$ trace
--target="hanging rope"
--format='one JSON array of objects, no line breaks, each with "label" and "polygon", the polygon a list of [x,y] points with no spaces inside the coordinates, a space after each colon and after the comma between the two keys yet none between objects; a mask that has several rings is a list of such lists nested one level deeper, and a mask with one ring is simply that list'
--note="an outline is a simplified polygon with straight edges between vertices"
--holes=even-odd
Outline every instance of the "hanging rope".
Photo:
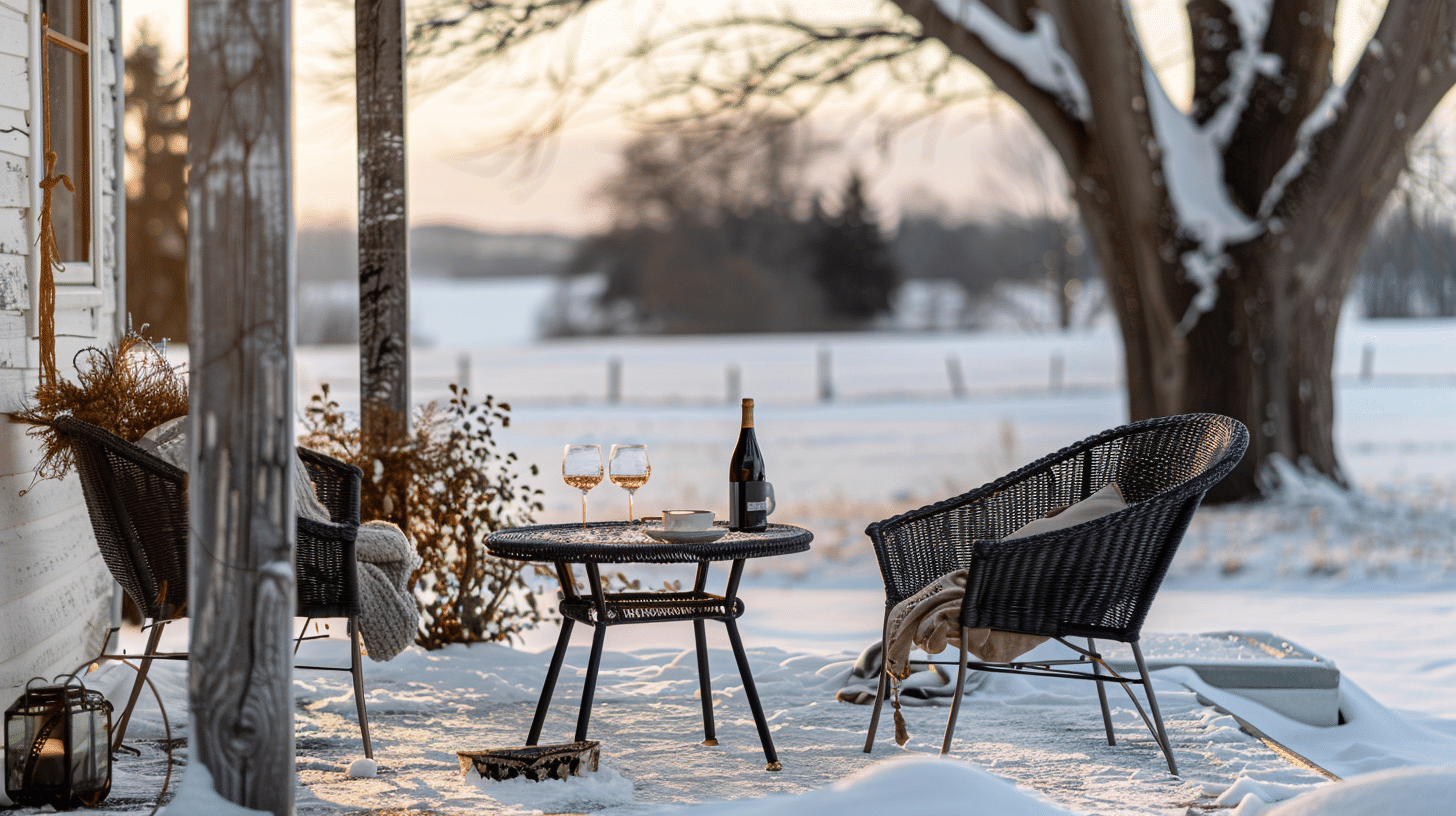
[{"label": "hanging rope", "polygon": [[[54,170],[58,157],[47,145],[46,156],[46,175],[40,184],[43,194],[40,218],[40,264],[39,319],[40,383],[42,387],[54,385],[58,376],[55,347],[55,307],[56,297],[54,272],[62,268],[52,220],[52,194],[58,183],[64,185],[68,191],[74,193],[75,189],[71,179],[65,174],[55,175]],[[49,142],[49,122],[47,122],[46,142]]]},{"label": "hanging rope", "polygon": [[[52,215],[52,193],[59,183],[74,195],[75,187],[68,174],[54,174],[58,156],[52,149],[52,127],[51,123],[49,45],[42,37],[42,66],[43,148],[45,159],[45,176],[39,185],[43,193],[39,224],[40,271],[38,316],[40,384],[42,388],[54,385],[58,376],[55,354],[55,271],[63,268],[55,236]],[[42,13],[42,28],[48,30],[48,15]]]}]

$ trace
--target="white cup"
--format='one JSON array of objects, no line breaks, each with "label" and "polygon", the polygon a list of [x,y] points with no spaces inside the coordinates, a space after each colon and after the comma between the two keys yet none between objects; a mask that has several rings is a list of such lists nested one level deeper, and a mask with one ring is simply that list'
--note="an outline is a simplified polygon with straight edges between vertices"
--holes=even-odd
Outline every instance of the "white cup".
[{"label": "white cup", "polygon": [[710,510],[664,510],[662,514],[664,530],[674,532],[691,532],[706,531],[712,527],[714,519],[714,513]]}]

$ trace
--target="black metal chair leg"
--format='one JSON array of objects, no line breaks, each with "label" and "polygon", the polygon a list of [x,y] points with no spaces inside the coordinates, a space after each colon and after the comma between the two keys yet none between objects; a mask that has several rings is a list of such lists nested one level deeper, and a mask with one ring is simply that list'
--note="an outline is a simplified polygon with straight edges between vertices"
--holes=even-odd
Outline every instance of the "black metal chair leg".
[{"label": "black metal chair leg", "polygon": [[888,669],[884,657],[884,647],[887,637],[887,629],[889,613],[887,609],[882,629],[880,660],[881,664],[878,675],[878,686],[863,751],[871,754],[883,705],[889,689],[889,680]]},{"label": "black metal chair leg", "polygon": [[693,621],[702,706],[704,727],[704,745],[717,745],[713,714],[713,706],[706,639],[705,623],[702,619]]},{"label": "black metal chair leg", "polygon": [[553,653],[526,743],[527,747],[537,745],[554,690],[571,636],[574,621],[568,618],[563,618],[557,644]]},{"label": "black metal chair leg", "polygon": [[878,686],[866,740],[863,751],[871,754],[876,734],[878,722],[884,701],[889,692],[889,681],[888,668],[882,663],[879,674]]},{"label": "black metal chair leg", "polygon": [[1137,641],[1133,641],[1131,645],[1152,716],[1156,729],[1154,735],[1163,751],[1171,774],[1175,776],[1179,775],[1169,740],[1167,736],[1143,655]]},{"label": "black metal chair leg", "polygon": [[371,760],[373,756],[364,691],[362,672],[362,660],[361,637],[357,617],[351,617],[348,622],[351,641],[351,674],[365,757]]},{"label": "black metal chair leg", "polygon": [[940,754],[947,754],[950,749],[961,703],[964,695],[965,684],[968,671],[968,652],[965,645],[968,641],[968,628],[963,626],[960,633],[959,661],[955,693],[953,699]]},{"label": "black metal chair leg", "polygon": [[306,617],[299,634],[295,641],[295,645],[293,651],[293,655],[296,657],[301,646],[302,641],[306,636],[308,625],[312,622],[312,617]]},{"label": "black metal chair leg", "polygon": [[[1106,693],[1105,683],[1098,681],[1094,681],[1097,688],[1107,739],[1109,746],[1116,746],[1116,741]],[[1093,638],[1087,638],[1088,650],[1092,655],[1092,669],[1095,676],[1101,676],[1101,666],[1097,658],[1101,658],[1096,649]]]},{"label": "black metal chair leg", "polygon": [[137,669],[137,676],[125,707],[114,728],[114,735],[111,749],[113,753],[120,751],[132,712],[143,687],[152,662],[151,655],[157,654],[162,631],[168,621],[154,622]]},{"label": "black metal chair leg", "polygon": [[605,625],[599,623],[595,625],[592,646],[584,685],[575,738],[579,742],[586,739],[597,677],[599,671],[606,629]]},{"label": "black metal chair leg", "polygon": [[735,621],[731,617],[723,620],[726,627],[744,688],[758,731],[767,762],[766,770],[771,771],[781,770],[770,732],[756,690],[749,665]]}]

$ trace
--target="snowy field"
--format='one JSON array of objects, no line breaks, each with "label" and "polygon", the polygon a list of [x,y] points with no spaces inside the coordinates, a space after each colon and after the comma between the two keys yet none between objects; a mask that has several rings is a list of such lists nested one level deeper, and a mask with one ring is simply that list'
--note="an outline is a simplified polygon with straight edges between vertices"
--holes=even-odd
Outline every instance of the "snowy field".
[{"label": "snowy field", "polygon": [[[1456,766],[1456,506],[1456,321],[1345,321],[1337,364],[1337,439],[1354,494],[1290,473],[1280,496],[1259,506],[1201,509],[1152,611],[1145,634],[1267,630],[1324,656],[1341,668],[1343,726],[1303,727],[1245,700],[1221,700],[1231,711],[1346,782],[1289,762],[1189,689],[1198,683],[1176,669],[1160,673],[1156,687],[1182,774],[1173,778],[1126,698],[1111,697],[1119,745],[1107,746],[1090,685],[987,677],[965,699],[950,762],[936,760],[946,708],[906,708],[911,743],[896,748],[886,720],[872,755],[861,751],[869,709],[834,701],[856,657],[879,634],[884,592],[862,528],[869,522],[966,490],[1059,447],[1124,421],[1117,339],[1107,326],[1070,334],[904,334],[533,342],[530,297],[492,292],[496,300],[416,303],[417,333],[463,321],[475,334],[436,335],[413,359],[416,398],[439,397],[453,380],[514,405],[503,446],[540,467],[548,522],[579,518],[579,494],[559,482],[559,459],[564,442],[647,443],[653,464],[652,481],[636,494],[639,511],[685,506],[725,512],[724,470],[738,430],[730,369],[737,369],[737,393],[757,399],[758,435],[780,503],[774,519],[814,530],[811,552],[752,563],[742,591],[747,610],[740,623],[784,770],[768,774],[725,636],[709,624],[717,747],[703,746],[691,630],[686,624],[627,627],[610,632],[589,736],[602,742],[602,770],[565,783],[483,782],[460,776],[454,752],[522,743],[557,630],[545,627],[515,646],[462,646],[365,665],[378,771],[366,774],[346,675],[297,674],[298,814],[753,813],[881,814],[906,807],[937,812],[976,801],[1001,814],[1451,813],[1456,774],[1400,771],[1413,766]],[[166,742],[156,705],[146,703],[131,727],[142,757],[121,757],[106,813],[149,812],[163,781]],[[324,381],[345,404],[357,399],[357,362],[350,349],[302,349],[298,358],[300,403]],[[589,639],[578,632],[542,740],[569,741]],[[155,668],[174,736],[186,736],[185,665]],[[606,483],[589,494],[592,519],[625,517],[625,493]],[[117,699],[128,671],[109,667],[91,680]],[[216,812],[190,789],[168,813]],[[629,571],[649,586],[685,575],[661,567]],[[608,369],[620,370],[617,401],[608,403]],[[825,355],[832,398],[820,397]],[[342,656],[342,641],[314,645]]]}]

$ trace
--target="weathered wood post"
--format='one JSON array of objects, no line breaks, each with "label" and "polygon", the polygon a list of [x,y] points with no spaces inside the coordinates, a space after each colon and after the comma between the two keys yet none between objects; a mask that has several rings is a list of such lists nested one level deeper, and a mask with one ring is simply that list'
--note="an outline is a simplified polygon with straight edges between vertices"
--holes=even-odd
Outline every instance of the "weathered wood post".
[{"label": "weathered wood post", "polygon": [[[408,264],[408,230],[406,196],[405,84],[404,77],[404,10],[402,0],[355,0],[357,125],[358,139],[361,423],[366,444],[394,445],[408,438],[410,403]],[[386,469],[379,484],[366,477],[364,505],[379,508],[388,519],[405,527],[408,474],[397,466]]]},{"label": "weathered wood post", "polygon": [[294,425],[293,375],[294,289],[291,122],[290,4],[282,0],[191,0],[189,18],[189,275],[191,367],[190,598],[190,746],[193,761],[206,767],[219,794],[230,801],[283,816],[293,811],[294,782],[290,633],[295,604],[293,569],[295,514],[291,495]]}]

